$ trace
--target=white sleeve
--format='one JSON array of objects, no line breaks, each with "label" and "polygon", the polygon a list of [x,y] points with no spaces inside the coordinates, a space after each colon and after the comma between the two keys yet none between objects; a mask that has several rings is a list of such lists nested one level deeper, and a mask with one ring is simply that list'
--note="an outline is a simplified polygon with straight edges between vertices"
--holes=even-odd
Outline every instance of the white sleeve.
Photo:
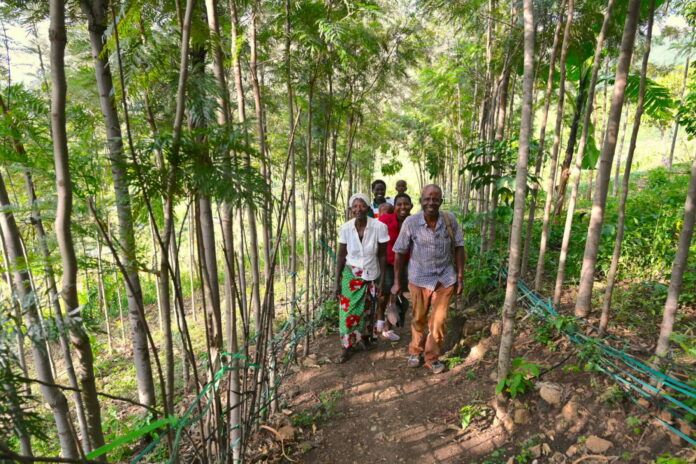
[{"label": "white sleeve", "polygon": [[345,224],[340,227],[339,232],[338,243],[343,244],[347,244],[348,242],[347,232],[347,228]]},{"label": "white sleeve", "polygon": [[385,243],[389,242],[390,238],[389,239],[388,229],[386,225],[380,221],[376,221],[378,225],[378,242],[381,243]]}]

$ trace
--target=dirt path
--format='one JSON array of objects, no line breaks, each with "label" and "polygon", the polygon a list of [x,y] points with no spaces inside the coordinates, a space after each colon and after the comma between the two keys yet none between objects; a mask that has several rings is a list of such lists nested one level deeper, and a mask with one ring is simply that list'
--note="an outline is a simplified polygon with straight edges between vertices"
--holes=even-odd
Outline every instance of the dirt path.
[{"label": "dirt path", "polygon": [[422,367],[415,369],[406,367],[410,330],[399,329],[402,339],[396,343],[381,339],[376,347],[370,350],[355,353],[347,363],[339,365],[330,362],[340,351],[337,337],[333,335],[317,338],[312,351],[318,354],[305,361],[305,367],[296,376],[289,391],[294,412],[309,407],[325,409],[318,405],[334,399],[324,420],[319,420],[312,440],[303,446],[312,449],[300,457],[303,463],[357,463],[367,459],[371,462],[438,463],[470,462],[494,450],[504,437],[494,440],[495,432],[470,438],[460,433],[459,410],[466,404],[481,403],[491,396],[495,385],[484,372],[494,361],[484,360],[474,368],[472,361],[439,375],[434,375]]},{"label": "dirt path", "polygon": [[[340,350],[337,334],[319,336],[312,344],[311,353],[284,386],[283,418],[277,427],[285,426],[287,455],[295,462],[318,464],[360,464],[366,462],[413,463],[469,463],[506,464],[519,462],[565,464],[582,463],[652,463],[665,453],[686,458],[682,462],[696,462],[696,453],[632,404],[617,397],[614,383],[602,376],[578,369],[578,361],[568,355],[569,345],[560,339],[552,351],[535,342],[533,327],[521,322],[515,344],[515,355],[543,366],[554,366],[541,380],[558,392],[557,398],[550,403],[541,398],[538,391],[529,390],[510,403],[510,418],[514,424],[514,433],[510,434],[497,422],[490,401],[494,396],[495,382],[490,378],[496,367],[499,324],[494,322],[495,313],[476,315],[465,324],[464,340],[470,340],[471,349],[459,365],[440,375],[434,375],[424,368],[411,369],[406,366],[410,336],[409,329],[398,329],[402,339],[394,343],[382,340],[372,350],[355,352],[347,363],[339,365],[332,362]],[[464,431],[461,427],[460,410],[466,406],[480,413]],[[258,462],[289,463],[286,458],[267,447]]]}]

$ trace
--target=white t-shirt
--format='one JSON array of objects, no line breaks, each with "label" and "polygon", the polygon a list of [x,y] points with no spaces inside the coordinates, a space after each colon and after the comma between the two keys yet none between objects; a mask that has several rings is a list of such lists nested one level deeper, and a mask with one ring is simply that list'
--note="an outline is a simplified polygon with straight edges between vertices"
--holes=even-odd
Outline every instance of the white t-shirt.
[{"label": "white t-shirt", "polygon": [[377,279],[380,275],[380,271],[378,257],[378,243],[387,243],[389,240],[387,226],[383,223],[373,218],[367,217],[367,223],[364,232],[363,239],[361,242],[355,225],[355,218],[350,220],[340,227],[338,243],[347,244],[347,253],[346,264],[357,267],[363,270],[362,278],[367,281],[372,281]]}]

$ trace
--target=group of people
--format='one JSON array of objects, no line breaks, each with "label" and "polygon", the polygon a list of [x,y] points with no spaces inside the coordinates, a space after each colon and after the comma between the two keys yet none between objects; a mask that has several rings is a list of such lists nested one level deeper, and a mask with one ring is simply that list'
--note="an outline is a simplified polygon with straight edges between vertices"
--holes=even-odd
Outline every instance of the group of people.
[{"label": "group of people", "polygon": [[451,297],[462,293],[465,256],[462,230],[453,214],[440,210],[443,199],[442,188],[433,184],[424,187],[420,196],[421,211],[412,215],[413,202],[408,194],[406,181],[399,180],[395,187],[397,194],[393,199],[386,197],[387,183],[376,179],[371,185],[373,199],[361,192],[350,196],[348,206],[353,217],[339,229],[335,291],[339,306],[339,331],[342,350],[336,361],[341,364],[349,359],[356,347],[366,349],[380,337],[394,342],[400,339],[394,328],[403,324],[409,304],[402,292],[410,291],[413,308],[410,327],[412,336],[407,366],[415,368],[423,365],[434,373],[442,373],[446,368],[439,360],[440,350],[446,331],[447,314]]}]

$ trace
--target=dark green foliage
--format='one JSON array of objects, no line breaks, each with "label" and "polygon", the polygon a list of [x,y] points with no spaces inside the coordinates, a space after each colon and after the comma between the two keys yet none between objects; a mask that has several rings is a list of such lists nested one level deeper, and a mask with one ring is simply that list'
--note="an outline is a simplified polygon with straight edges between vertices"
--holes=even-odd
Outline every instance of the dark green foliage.
[{"label": "dark green foliage", "polygon": [[[689,179],[687,165],[678,165],[671,171],[661,168],[634,174],[629,185],[630,193],[626,208],[626,229],[619,266],[620,280],[625,276],[641,295],[630,300],[638,305],[638,313],[648,304],[652,307],[651,312],[658,313],[660,304],[661,287],[640,282],[657,282],[661,285],[666,285],[669,279],[683,214],[684,203]],[[585,200],[580,200],[573,225],[568,253],[567,276],[571,281],[579,276],[585,244],[585,235],[588,225],[590,204]],[[617,198],[610,196],[607,200],[607,207],[597,265],[598,280],[608,272],[613,251],[618,205]],[[549,241],[550,252],[547,256],[547,267],[551,276],[556,269],[563,231],[563,222],[559,221],[551,225]],[[696,279],[690,277],[687,271],[682,293],[684,302],[693,300],[696,293]],[[623,290],[619,287],[616,300],[621,306],[623,298],[619,296]],[[540,224],[535,224],[534,238],[540,235]],[[695,266],[693,258],[688,266]],[[532,248],[532,256],[537,252]],[[651,296],[646,298],[648,290]]]},{"label": "dark green foliage", "polygon": [[337,330],[339,323],[339,307],[338,303],[335,299],[331,299],[324,302],[321,309],[321,317],[323,321],[323,325],[331,330]]},{"label": "dark green foliage", "polygon": [[[499,141],[484,141],[465,151],[467,163],[462,169],[472,173],[472,180],[471,184],[473,189],[480,189],[486,186],[492,186],[494,195],[498,197],[501,203],[510,207],[514,198],[515,182],[515,166],[518,149],[516,138]],[[534,158],[538,151],[538,144],[532,143],[530,147],[530,164],[535,162]],[[528,189],[540,181],[531,171],[528,175]]]},{"label": "dark green foliage", "polygon": [[515,398],[520,394],[524,393],[533,387],[533,383],[530,379],[538,376],[540,371],[540,365],[527,362],[524,358],[520,357],[514,359],[510,370],[507,377],[499,380],[495,390],[497,395],[504,391],[509,394],[511,398]]},{"label": "dark green foliage", "polygon": [[[696,72],[692,67],[688,83],[688,93],[682,102],[678,112],[679,124],[684,126],[690,140],[696,137]],[[696,7],[694,7],[695,15],[696,18]]]},{"label": "dark green foliage", "polygon": [[[644,109],[645,113],[652,118],[664,120],[671,120],[674,116],[673,111],[676,105],[672,97],[669,89],[647,77],[645,92]],[[640,74],[630,74],[627,79],[626,93],[626,97],[629,101],[634,102],[638,100],[640,81]],[[614,81],[613,75],[599,80],[609,85],[613,85]]]}]

